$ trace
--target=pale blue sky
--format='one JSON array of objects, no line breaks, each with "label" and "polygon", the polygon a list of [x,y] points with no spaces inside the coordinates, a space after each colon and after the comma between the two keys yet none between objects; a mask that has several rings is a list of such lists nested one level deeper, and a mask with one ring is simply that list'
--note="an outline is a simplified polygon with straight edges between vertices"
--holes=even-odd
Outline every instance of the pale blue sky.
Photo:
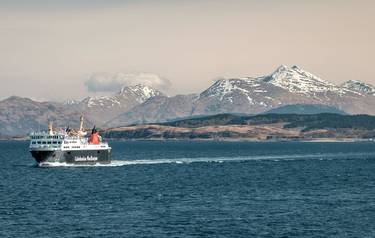
[{"label": "pale blue sky", "polygon": [[216,77],[231,77],[256,76],[269,73],[281,64],[291,65],[297,64],[309,71],[327,80],[338,83],[351,79],[361,80],[375,84],[375,68],[372,64],[375,51],[374,3],[370,1],[278,1],[274,0],[260,1],[221,0],[217,1],[174,1],[170,0],[158,1],[98,1],[80,0],[56,1],[39,0],[35,1],[0,1],[0,81],[3,85],[0,89],[0,98],[16,95],[45,99],[79,98],[88,95],[84,82],[92,75],[110,75],[110,80],[119,75],[136,75],[141,72],[157,74],[171,82],[170,94],[198,92],[208,87]]}]

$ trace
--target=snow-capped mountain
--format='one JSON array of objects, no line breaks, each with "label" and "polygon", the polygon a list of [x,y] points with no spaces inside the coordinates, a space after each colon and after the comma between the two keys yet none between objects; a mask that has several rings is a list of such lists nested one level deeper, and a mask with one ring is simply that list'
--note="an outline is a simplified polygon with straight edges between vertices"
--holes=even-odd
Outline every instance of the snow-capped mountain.
[{"label": "snow-capped mountain", "polygon": [[48,118],[54,118],[60,126],[72,120],[79,119],[78,114],[84,114],[88,121],[101,127],[125,125],[135,123],[142,123],[159,122],[192,116],[225,113],[234,113],[253,114],[262,113],[281,106],[300,104],[326,105],[351,114],[370,114],[375,115],[375,87],[369,84],[352,80],[340,85],[336,85],[320,78],[296,66],[289,67],[282,65],[269,75],[258,77],[249,77],[218,80],[205,90],[198,94],[180,95],[169,97],[157,90],[143,85],[127,86],[120,89],[118,93],[110,96],[88,97],[80,102],[55,103],[47,102],[37,102],[27,99],[12,97],[0,102],[1,113],[0,118],[0,129],[9,133],[18,133],[32,129],[37,129],[40,124],[46,124]]},{"label": "snow-capped mountain", "polygon": [[117,94],[110,96],[106,96],[88,97],[83,100],[80,104],[82,111],[86,114],[90,116],[91,120],[99,125],[108,120],[117,116],[121,113],[125,112],[129,110],[135,106],[140,104],[152,97],[165,95],[163,93],[155,89],[148,86],[142,85],[136,85],[134,86],[124,86]]},{"label": "snow-capped mountain", "polygon": [[375,88],[373,85],[369,84],[356,80],[349,80],[341,85],[341,87],[354,91],[361,93],[368,94],[375,96]]},{"label": "snow-capped mountain", "polygon": [[239,112],[248,111],[251,107],[256,111],[262,110],[264,108],[272,107],[273,104],[280,103],[271,96],[274,91],[275,86],[274,86],[256,78],[239,78],[237,79],[221,79],[217,81],[210,87],[206,90],[202,92],[194,103],[193,114],[211,114],[217,112]]},{"label": "snow-capped mountain", "polygon": [[233,102],[233,98],[230,96],[234,96],[236,94],[243,94],[246,98],[249,104],[254,104],[252,97],[253,92],[265,92],[265,90],[261,89],[261,82],[256,79],[252,78],[245,78],[243,79],[222,79],[217,81],[210,87],[206,90],[200,94],[200,98],[211,97],[215,96],[220,98],[219,101],[228,100]]},{"label": "snow-capped mountain", "polygon": [[358,91],[365,92],[371,95],[375,90],[371,85],[360,83],[348,83],[343,86],[339,86],[324,80],[304,70],[297,66],[290,67],[282,65],[275,70],[272,74],[259,77],[252,77],[232,79],[223,79],[219,80],[206,90],[201,93],[192,112],[196,114],[223,112],[256,113],[263,112],[270,109],[284,105],[295,104],[320,104],[333,106],[347,111],[351,113],[374,113],[375,111],[371,107],[374,105],[375,101],[366,97],[366,95],[359,94]]},{"label": "snow-capped mountain", "polygon": [[160,96],[164,95],[164,94],[157,90],[148,86],[146,86],[138,84],[139,85],[131,86],[126,86],[122,87],[121,91],[120,91],[119,95],[123,97],[134,97],[134,98],[138,103],[142,103],[151,97]]},{"label": "snow-capped mountain", "polygon": [[300,93],[308,95],[324,92],[344,93],[343,89],[308,72],[295,65],[291,67],[281,65],[275,72],[268,76],[260,77],[259,76],[258,80],[262,80],[270,83],[274,85],[287,90],[293,93]]},{"label": "snow-capped mountain", "polygon": [[102,126],[104,122],[117,116],[144,102],[153,96],[164,95],[159,91],[148,86],[136,85],[134,86],[124,87],[116,94],[112,96],[88,97],[81,101],[68,100],[62,103],[54,102],[38,102],[30,99],[13,96],[1,101],[0,102],[0,128],[2,133],[10,135],[28,133],[34,130],[45,129],[49,120],[53,121],[54,126],[59,127],[74,126],[78,126],[79,120],[79,115],[83,114],[85,117],[85,126],[90,127],[94,124],[98,126]]},{"label": "snow-capped mountain", "polygon": [[201,94],[200,97],[209,97],[218,96],[221,100],[228,99],[227,95],[236,94],[241,94],[245,95],[250,104],[254,104],[253,99],[254,95],[267,93],[269,88],[278,89],[282,89],[294,94],[300,94],[306,97],[312,97],[324,93],[332,93],[342,95],[348,91],[344,88],[337,86],[314,75],[302,69],[295,65],[290,67],[282,65],[275,71],[269,75],[255,78],[251,77],[234,79],[225,79],[219,80]]},{"label": "snow-capped mountain", "polygon": [[[197,115],[202,115],[224,113],[241,113],[252,114],[261,113],[276,108],[287,105],[300,104],[317,104],[330,106],[346,112],[356,114],[360,113],[375,114],[375,98],[371,95],[360,93],[354,88],[346,86],[339,86],[324,80],[304,70],[297,66],[290,67],[282,65],[269,75],[258,77],[249,77],[217,80],[214,84],[195,97],[188,98],[182,103],[177,103],[173,97],[165,100],[151,100],[137,106],[125,113],[118,116],[116,120],[112,120],[111,126],[143,122],[161,121],[173,119],[173,115],[181,117],[187,117]],[[165,113],[165,108],[168,108],[168,113]],[[193,100],[187,104],[186,100]]]},{"label": "snow-capped mountain", "polygon": [[133,86],[123,86],[120,92],[115,95],[111,96],[105,96],[87,97],[81,102],[90,108],[98,107],[105,108],[120,107],[127,108],[131,107],[136,104],[142,103],[151,97],[163,95],[161,92],[148,86],[141,85],[137,85]]},{"label": "snow-capped mountain", "polygon": [[[319,94],[333,93],[334,94],[343,95],[348,92],[345,88],[335,85],[316,76],[302,69],[295,65],[291,67],[281,65],[272,74],[256,78],[252,77],[232,79],[222,79],[217,81],[209,88],[200,94],[200,98],[209,97],[219,97],[220,101],[227,100],[231,101],[232,100],[231,96],[241,94],[245,96],[250,104],[255,104],[254,97],[260,94],[265,95],[272,87],[273,91],[282,89],[290,93],[303,95],[305,97],[317,97],[319,100]],[[261,104],[265,103],[259,102]]]}]

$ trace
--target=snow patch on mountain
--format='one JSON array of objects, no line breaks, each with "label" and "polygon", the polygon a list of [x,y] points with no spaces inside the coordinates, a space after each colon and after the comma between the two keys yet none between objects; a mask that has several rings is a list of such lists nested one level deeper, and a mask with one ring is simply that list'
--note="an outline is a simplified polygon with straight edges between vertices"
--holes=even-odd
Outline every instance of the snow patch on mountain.
[{"label": "snow patch on mountain", "polygon": [[116,105],[119,105],[122,104],[118,101],[116,97],[108,96],[99,96],[97,97],[92,97],[88,98],[87,105],[89,108],[99,106],[103,106],[108,108],[112,107]]},{"label": "snow patch on mountain", "polygon": [[268,76],[259,77],[259,79],[277,86],[287,90],[293,93],[298,93],[308,95],[329,91],[341,94],[343,94],[346,92],[341,88],[312,74],[302,69],[295,65],[291,67],[280,65],[275,72]]},{"label": "snow patch on mountain", "polygon": [[88,108],[99,107],[111,108],[114,107],[123,107],[121,106],[128,107],[124,104],[139,104],[144,102],[151,97],[163,95],[161,92],[148,86],[138,84],[134,86],[126,86],[122,87],[122,88],[118,94],[111,96],[100,96],[90,97],[86,98],[83,102]]},{"label": "snow patch on mountain", "polygon": [[81,102],[78,100],[72,99],[68,99],[63,102],[64,104],[69,106],[73,105],[77,105]]},{"label": "snow patch on mountain", "polygon": [[161,92],[151,87],[138,84],[139,85],[131,86],[126,86],[121,89],[120,94],[120,95],[127,96],[131,95],[135,96],[135,99],[140,103],[142,103],[148,99],[155,96],[159,96],[163,95]]},{"label": "snow patch on mountain", "polygon": [[[237,93],[245,95],[249,103],[253,103],[253,99],[251,98],[252,92],[249,88],[256,88],[260,86],[260,85],[255,78],[242,78],[240,79],[222,79],[217,81],[209,88],[205,91],[200,94],[200,98],[205,97],[218,97],[220,101],[224,100],[226,97],[226,100],[234,100],[230,97],[227,97],[228,95]],[[264,92],[264,90],[260,89],[259,88],[258,92]]]},{"label": "snow patch on mountain", "polygon": [[369,84],[356,80],[350,80],[340,85],[344,88],[357,92],[361,93],[368,94],[375,96],[375,88],[373,85]]}]

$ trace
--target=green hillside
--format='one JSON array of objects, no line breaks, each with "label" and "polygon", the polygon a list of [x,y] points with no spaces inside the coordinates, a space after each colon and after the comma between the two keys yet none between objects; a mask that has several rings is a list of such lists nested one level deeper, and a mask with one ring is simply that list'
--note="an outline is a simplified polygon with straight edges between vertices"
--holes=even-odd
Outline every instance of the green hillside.
[{"label": "green hillside", "polygon": [[366,130],[375,130],[375,116],[365,115],[344,115],[328,113],[323,113],[321,114],[268,114],[252,116],[241,116],[229,114],[222,114],[211,116],[189,119],[180,120],[158,124],[162,125],[178,127],[195,128],[204,126],[225,125],[258,125],[262,124],[285,123],[284,128],[291,128],[302,127],[306,131],[314,129],[331,129],[346,128]]}]

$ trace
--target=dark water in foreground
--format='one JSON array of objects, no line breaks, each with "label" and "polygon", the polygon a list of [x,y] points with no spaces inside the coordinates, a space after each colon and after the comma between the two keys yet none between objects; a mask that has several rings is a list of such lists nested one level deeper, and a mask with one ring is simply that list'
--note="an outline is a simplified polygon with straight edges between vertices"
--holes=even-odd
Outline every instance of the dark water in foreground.
[{"label": "dark water in foreground", "polygon": [[112,142],[114,165],[106,167],[68,167],[36,168],[27,150],[28,144],[24,142],[0,142],[0,237],[375,237],[375,143],[259,143],[235,142]]}]

